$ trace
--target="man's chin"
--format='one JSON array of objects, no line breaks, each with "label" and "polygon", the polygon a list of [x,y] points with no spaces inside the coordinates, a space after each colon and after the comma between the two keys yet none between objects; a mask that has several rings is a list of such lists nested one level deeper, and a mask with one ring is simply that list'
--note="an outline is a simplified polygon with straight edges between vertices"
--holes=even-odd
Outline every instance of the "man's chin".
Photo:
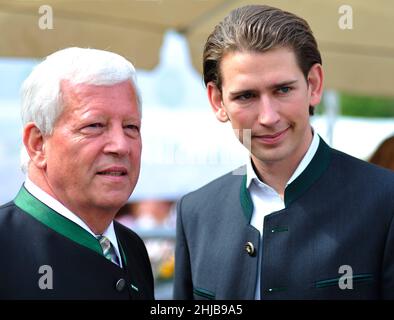
[{"label": "man's chin", "polygon": [[281,151],[282,150],[276,149],[278,150],[259,150],[259,152],[253,153],[252,152],[253,155],[252,157],[255,161],[256,159],[259,161],[263,163],[267,163],[268,164],[277,162],[281,161],[286,158]]},{"label": "man's chin", "polygon": [[124,195],[116,195],[110,196],[112,195],[107,195],[97,199],[97,203],[100,207],[107,208],[109,209],[107,210],[118,210],[125,205],[128,201],[130,196]]}]

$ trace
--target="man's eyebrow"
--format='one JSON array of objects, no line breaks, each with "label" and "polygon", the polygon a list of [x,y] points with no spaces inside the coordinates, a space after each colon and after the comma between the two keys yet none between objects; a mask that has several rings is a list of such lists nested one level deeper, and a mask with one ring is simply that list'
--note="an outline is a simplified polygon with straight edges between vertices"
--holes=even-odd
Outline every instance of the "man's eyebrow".
[{"label": "man's eyebrow", "polygon": [[[276,83],[273,84],[268,87],[270,89],[277,89],[286,86],[290,86],[298,82],[298,80],[287,80],[285,81],[284,81]],[[256,91],[256,89],[250,88],[245,88],[245,89],[233,91],[231,91],[228,93],[232,96],[236,96],[238,95]]]},{"label": "man's eyebrow", "polygon": [[288,80],[286,81],[280,82],[270,85],[269,88],[273,89],[282,88],[280,87],[290,86],[296,83],[297,82],[299,81],[297,80]]},{"label": "man's eyebrow", "polygon": [[124,122],[131,122],[136,123],[136,122],[140,123],[141,122],[141,118],[137,116],[132,116],[134,117],[131,117],[124,119],[123,123]]},{"label": "man's eyebrow", "polygon": [[232,96],[234,96],[242,94],[249,92],[255,91],[252,89],[243,89],[245,90],[231,91],[228,93]]}]

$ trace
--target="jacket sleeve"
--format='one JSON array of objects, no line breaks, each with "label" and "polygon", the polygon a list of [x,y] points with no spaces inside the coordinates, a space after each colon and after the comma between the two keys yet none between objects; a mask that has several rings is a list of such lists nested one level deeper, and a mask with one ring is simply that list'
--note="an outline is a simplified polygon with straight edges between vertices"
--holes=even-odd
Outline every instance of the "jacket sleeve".
[{"label": "jacket sleeve", "polygon": [[176,236],[175,263],[174,290],[174,299],[181,300],[193,300],[193,286],[191,274],[191,269],[189,251],[188,247],[187,240],[185,233],[182,214],[182,204],[183,199],[182,198],[177,205]]}]

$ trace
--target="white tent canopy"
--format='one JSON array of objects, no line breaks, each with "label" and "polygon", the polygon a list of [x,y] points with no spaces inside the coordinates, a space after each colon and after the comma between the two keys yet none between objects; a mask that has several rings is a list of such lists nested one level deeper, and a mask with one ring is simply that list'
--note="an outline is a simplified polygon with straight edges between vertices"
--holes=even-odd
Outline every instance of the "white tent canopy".
[{"label": "white tent canopy", "polygon": [[[262,3],[278,7],[295,13],[303,17],[309,22],[321,48],[326,75],[326,88],[360,94],[373,95],[393,96],[394,78],[394,1],[390,0],[369,1],[365,0],[327,0],[267,0],[263,1],[249,0],[211,0],[207,1],[185,0],[155,0],[141,1],[103,0],[40,0],[30,1],[0,0],[0,27],[3,31],[0,43],[0,56],[41,58],[61,48],[72,46],[92,47],[111,50],[128,57],[140,69],[153,69],[159,61],[158,53],[163,40],[163,34],[171,28],[185,35],[190,47],[193,66],[200,71],[203,44],[215,25],[232,9],[247,4]],[[42,28],[42,25],[53,28]],[[177,59],[176,53],[172,58]]]}]

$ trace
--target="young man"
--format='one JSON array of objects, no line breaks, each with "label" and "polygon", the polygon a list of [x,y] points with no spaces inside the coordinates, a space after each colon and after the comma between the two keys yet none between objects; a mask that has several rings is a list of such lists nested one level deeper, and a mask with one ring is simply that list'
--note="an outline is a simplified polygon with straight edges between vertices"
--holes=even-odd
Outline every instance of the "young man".
[{"label": "young man", "polygon": [[127,202],[138,180],[141,154],[141,139],[140,135],[141,113],[133,64],[115,53],[92,49],[68,48],[52,54],[36,67],[24,83],[22,90],[22,119],[24,128],[23,139],[25,155],[23,166],[27,171],[26,181],[14,201],[0,207],[0,241],[4,244],[2,253],[4,257],[0,266],[0,299],[153,299],[153,276],[148,256],[142,240],[132,231],[113,221],[118,210]]},{"label": "young man", "polygon": [[230,121],[233,128],[240,132],[239,139],[245,145],[250,145],[251,158],[242,175],[230,173],[181,199],[178,205],[176,261],[174,297],[178,299],[365,299],[394,298],[394,174],[330,148],[314,131],[309,122],[309,118],[322,96],[323,78],[322,62],[316,41],[306,21],[290,13],[267,6],[246,6],[232,11],[214,30],[207,40],[204,51],[204,78],[210,102],[218,120],[222,122]]}]

